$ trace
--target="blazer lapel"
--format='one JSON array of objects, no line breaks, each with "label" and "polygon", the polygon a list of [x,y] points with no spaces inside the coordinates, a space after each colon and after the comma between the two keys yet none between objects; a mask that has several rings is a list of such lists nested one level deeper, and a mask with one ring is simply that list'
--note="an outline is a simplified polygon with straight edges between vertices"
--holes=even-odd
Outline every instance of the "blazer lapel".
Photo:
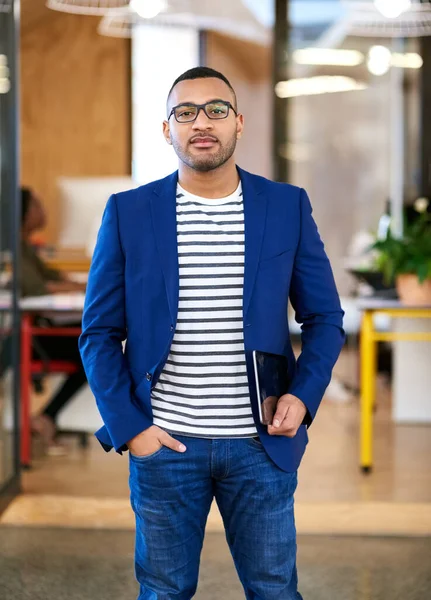
[{"label": "blazer lapel", "polygon": [[243,316],[245,320],[253,290],[256,277],[266,220],[267,200],[261,185],[262,180],[237,167],[241,179],[244,203],[245,251],[243,302]]},{"label": "blazer lapel", "polygon": [[178,170],[166,178],[158,182],[153,191],[151,202],[151,211],[157,247],[164,276],[172,324],[175,324],[177,319],[179,292],[179,268],[177,238],[176,207],[176,190],[178,178]]},{"label": "blazer lapel", "polygon": [[[179,288],[179,268],[177,238],[176,207],[176,189],[178,178],[178,170],[155,186],[151,200],[151,210],[157,246],[166,286],[169,307],[172,323],[176,323],[178,310]],[[243,302],[243,315],[245,319],[250,302],[256,276],[265,226],[267,201],[259,179],[237,167],[242,186],[244,206],[245,252]]]}]

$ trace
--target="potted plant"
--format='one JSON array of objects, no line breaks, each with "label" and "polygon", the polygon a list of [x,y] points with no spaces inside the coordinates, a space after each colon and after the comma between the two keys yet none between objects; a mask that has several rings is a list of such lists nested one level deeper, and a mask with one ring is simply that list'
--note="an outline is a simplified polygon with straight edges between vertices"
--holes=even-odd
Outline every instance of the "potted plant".
[{"label": "potted plant", "polygon": [[425,198],[419,198],[413,206],[419,215],[412,224],[406,225],[403,234],[400,238],[394,238],[389,230],[386,239],[375,242],[371,248],[378,250],[375,265],[376,270],[382,272],[384,281],[388,285],[395,283],[398,295],[402,303],[414,306],[431,305],[431,215],[428,211],[429,200]]}]

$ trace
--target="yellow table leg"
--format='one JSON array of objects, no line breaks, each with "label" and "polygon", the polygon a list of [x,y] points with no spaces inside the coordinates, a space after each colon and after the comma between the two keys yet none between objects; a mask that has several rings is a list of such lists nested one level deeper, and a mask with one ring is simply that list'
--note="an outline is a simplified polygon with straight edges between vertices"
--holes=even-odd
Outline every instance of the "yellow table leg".
[{"label": "yellow table leg", "polygon": [[361,405],[360,428],[360,458],[361,468],[363,472],[370,472],[372,465],[372,455],[373,411],[375,391],[376,367],[376,344],[373,337],[374,330],[373,319],[373,311],[365,310],[363,316],[361,330],[360,364],[361,374]]}]

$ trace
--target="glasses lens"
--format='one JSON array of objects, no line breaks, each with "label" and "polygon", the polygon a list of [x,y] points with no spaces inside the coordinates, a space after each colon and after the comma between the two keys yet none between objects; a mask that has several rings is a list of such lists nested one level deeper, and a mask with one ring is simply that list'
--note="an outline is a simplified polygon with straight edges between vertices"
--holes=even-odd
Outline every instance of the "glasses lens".
[{"label": "glasses lens", "polygon": [[186,122],[193,121],[196,117],[197,110],[196,106],[190,105],[183,105],[175,109],[175,116],[178,122]]},{"label": "glasses lens", "polygon": [[229,106],[221,102],[213,102],[215,103],[210,103],[206,105],[206,112],[209,118],[215,119],[219,119],[226,118],[229,110]]}]

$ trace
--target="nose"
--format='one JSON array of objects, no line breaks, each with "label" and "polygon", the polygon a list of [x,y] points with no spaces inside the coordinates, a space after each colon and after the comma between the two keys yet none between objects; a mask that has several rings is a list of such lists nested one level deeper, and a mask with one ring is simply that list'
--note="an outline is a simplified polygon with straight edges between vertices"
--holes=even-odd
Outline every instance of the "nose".
[{"label": "nose", "polygon": [[213,125],[211,121],[207,116],[202,106],[198,111],[198,114],[195,121],[193,123],[193,129],[195,130],[208,129],[212,129]]}]

